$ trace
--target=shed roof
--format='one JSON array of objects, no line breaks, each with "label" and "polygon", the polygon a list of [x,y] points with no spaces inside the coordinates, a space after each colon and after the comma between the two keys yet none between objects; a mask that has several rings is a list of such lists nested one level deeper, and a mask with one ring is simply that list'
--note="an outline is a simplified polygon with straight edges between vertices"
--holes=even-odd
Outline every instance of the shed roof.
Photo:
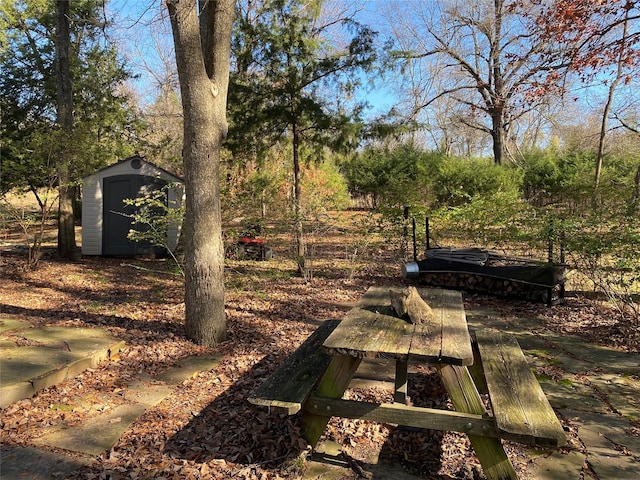
[{"label": "shed roof", "polygon": [[137,154],[121,160],[113,164],[107,166],[93,173],[91,176],[101,173],[114,168],[123,163],[131,161],[135,159],[139,159],[143,163],[171,178],[176,181],[184,183],[184,179],[183,179],[145,159]]}]

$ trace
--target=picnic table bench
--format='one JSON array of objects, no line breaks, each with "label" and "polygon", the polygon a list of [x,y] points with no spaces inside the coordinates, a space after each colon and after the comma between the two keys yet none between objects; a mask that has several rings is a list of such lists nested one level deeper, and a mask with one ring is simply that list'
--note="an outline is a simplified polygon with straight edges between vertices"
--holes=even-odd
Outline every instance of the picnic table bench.
[{"label": "picnic table bench", "polygon": [[[461,294],[456,291],[423,288],[418,291],[434,311],[434,320],[426,324],[411,324],[395,316],[391,306],[389,287],[372,287],[341,322],[329,321],[322,324],[289,358],[248,397],[249,403],[292,415],[302,411],[303,435],[311,446],[315,446],[332,416],[361,419],[420,428],[461,432],[467,434],[488,479],[517,479],[516,474],[502,446],[501,439],[548,447],[558,447],[567,442],[564,431],[514,337],[495,330],[480,330],[471,335],[467,325]],[[386,358],[395,360],[394,404],[382,404],[341,399],[363,358]],[[455,411],[411,406],[406,404],[409,361],[430,364],[438,371]],[[488,393],[491,404],[491,413],[487,411],[479,393]]]}]

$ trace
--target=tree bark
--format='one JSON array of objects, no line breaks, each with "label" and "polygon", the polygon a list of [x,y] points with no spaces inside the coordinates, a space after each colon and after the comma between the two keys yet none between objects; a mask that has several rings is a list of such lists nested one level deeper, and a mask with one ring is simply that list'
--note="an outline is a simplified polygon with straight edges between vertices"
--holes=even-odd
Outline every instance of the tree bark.
[{"label": "tree bark", "polygon": [[294,233],[297,255],[298,273],[306,279],[309,273],[306,264],[306,260],[303,225],[301,207],[301,187],[300,170],[299,147],[299,134],[297,124],[294,122],[292,126],[293,134],[293,168],[294,196],[293,200],[294,204]]},{"label": "tree bark", "polygon": [[593,199],[593,203],[597,205],[597,195],[600,183],[605,150],[605,142],[608,125],[608,120],[617,87],[622,79],[624,74],[624,63],[628,33],[629,10],[626,10],[623,26],[623,28],[617,61],[616,75],[609,86],[607,98],[602,116],[599,137],[595,169]]},{"label": "tree bark", "polygon": [[635,215],[636,211],[638,210],[638,206],[640,201],[640,165],[638,165],[634,181],[634,187],[632,199],[630,206],[630,215]]},{"label": "tree bark", "polygon": [[492,112],[492,132],[491,132],[493,143],[494,161],[496,165],[501,165],[503,161],[505,148],[504,140],[505,136],[505,129],[502,117],[502,112]]},{"label": "tree bark", "polygon": [[56,59],[57,115],[57,123],[61,131],[59,146],[58,167],[57,171],[59,194],[58,225],[58,253],[61,258],[74,259],[78,254],[75,238],[75,226],[73,210],[74,195],[75,191],[71,184],[71,166],[73,162],[73,97],[69,58],[70,40],[69,18],[70,14],[69,2],[64,0],[56,0],[56,41],[55,45]]},{"label": "tree bark", "polygon": [[186,205],[184,228],[185,250],[185,325],[187,336],[199,344],[213,346],[226,339],[226,320],[224,308],[224,253],[221,220],[219,182],[220,148],[227,131],[226,110],[230,54],[230,43],[235,4],[233,0],[202,1],[168,0],[167,4],[173,33],[184,118],[184,134],[183,157],[185,177]]},{"label": "tree bark", "polygon": [[489,109],[491,116],[494,159],[495,164],[502,165],[505,149],[505,138],[506,134],[505,130],[504,113],[505,109],[504,102],[504,83],[501,66],[502,62],[500,44],[503,35],[502,28],[503,0],[494,0],[494,12],[493,33],[491,41],[490,54],[490,67],[491,83],[493,83],[493,91],[486,96],[490,98]]}]

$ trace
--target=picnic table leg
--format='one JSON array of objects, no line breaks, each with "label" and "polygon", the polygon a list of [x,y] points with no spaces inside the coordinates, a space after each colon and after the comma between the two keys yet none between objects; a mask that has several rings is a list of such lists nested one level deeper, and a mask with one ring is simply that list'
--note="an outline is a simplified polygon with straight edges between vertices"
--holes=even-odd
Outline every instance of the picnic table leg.
[{"label": "picnic table leg", "polygon": [[[319,383],[315,394],[320,397],[337,398],[341,398],[349,384],[361,361],[359,358],[337,355],[332,358],[329,365],[323,375]],[[312,414],[305,411],[302,416],[303,428],[303,436],[312,447],[316,445],[331,417],[330,411],[327,416]]]},{"label": "picnic table leg", "polygon": [[[461,366],[443,365],[438,367],[440,375],[456,411],[481,415],[486,414],[486,409],[467,368]],[[468,436],[488,480],[517,480],[517,475],[502,446],[500,439],[472,435]]]},{"label": "picnic table leg", "polygon": [[407,405],[407,395],[408,373],[408,361],[396,360],[395,379],[394,402]]}]

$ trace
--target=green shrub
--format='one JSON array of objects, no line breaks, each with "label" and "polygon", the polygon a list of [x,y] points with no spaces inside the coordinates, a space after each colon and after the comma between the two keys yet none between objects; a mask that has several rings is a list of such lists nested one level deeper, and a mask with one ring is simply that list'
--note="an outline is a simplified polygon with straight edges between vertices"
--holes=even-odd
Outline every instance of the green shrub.
[{"label": "green shrub", "polygon": [[547,229],[542,217],[538,215],[534,208],[520,198],[517,192],[499,190],[492,193],[474,196],[466,203],[456,206],[445,206],[430,212],[431,235],[434,240],[442,244],[461,243],[494,248],[505,248],[509,244],[524,244],[537,247],[541,238],[547,238],[541,233]]},{"label": "green shrub", "polygon": [[347,181],[349,190],[354,197],[369,197],[373,207],[392,208],[408,205],[424,205],[433,201],[431,190],[433,186],[433,172],[437,164],[443,156],[436,153],[426,152],[410,144],[405,144],[393,148],[381,147],[369,147],[360,152],[348,161],[342,163],[341,170]]},{"label": "green shrub", "polygon": [[565,230],[566,248],[569,263],[583,275],[591,284],[593,291],[605,294],[610,301],[621,309],[632,313],[632,317],[637,324],[640,320],[640,307],[633,297],[640,291],[640,221],[635,217],[607,208],[593,209],[589,214],[564,220],[563,225]]},{"label": "green shrub", "polygon": [[474,159],[446,158],[437,164],[436,170],[432,173],[436,199],[438,206],[460,206],[470,202],[474,199],[481,196],[487,197],[502,191],[509,196],[518,196],[522,181],[520,172],[516,169],[509,166],[495,165],[493,161],[486,159]]}]

